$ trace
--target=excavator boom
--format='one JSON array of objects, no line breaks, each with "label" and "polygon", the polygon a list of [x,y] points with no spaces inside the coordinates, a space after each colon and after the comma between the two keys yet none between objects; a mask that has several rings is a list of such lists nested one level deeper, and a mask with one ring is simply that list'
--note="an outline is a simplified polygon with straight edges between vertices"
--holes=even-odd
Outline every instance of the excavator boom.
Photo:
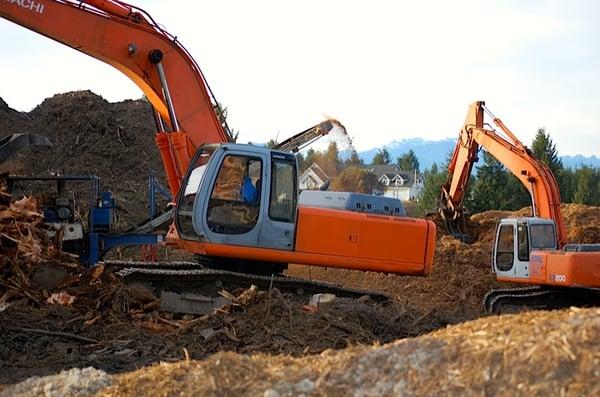
[{"label": "excavator boom", "polygon": [[[448,167],[448,177],[442,188],[440,199],[440,212],[445,219],[457,229],[461,227],[464,214],[463,203],[473,165],[478,159],[479,148],[482,147],[515,175],[531,195],[533,216],[550,219],[555,221],[557,238],[560,247],[567,243],[566,230],[560,209],[561,200],[557,181],[548,167],[542,162],[536,159],[528,148],[520,142],[512,132],[497,118],[485,108],[485,103],[480,101],[471,104]],[[491,115],[494,123],[507,136],[504,137],[494,130],[485,128],[484,117],[486,112]]]}]

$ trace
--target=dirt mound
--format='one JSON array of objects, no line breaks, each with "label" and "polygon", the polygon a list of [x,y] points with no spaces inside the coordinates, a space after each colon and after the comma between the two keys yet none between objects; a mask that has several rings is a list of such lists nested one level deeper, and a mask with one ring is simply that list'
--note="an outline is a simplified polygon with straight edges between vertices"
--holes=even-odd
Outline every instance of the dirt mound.
[{"label": "dirt mound", "polygon": [[[0,136],[23,132],[32,132],[47,136],[54,144],[49,150],[29,149],[17,155],[15,159],[3,165],[2,170],[10,170],[12,174],[45,175],[52,173],[61,173],[73,175],[95,175],[100,177],[102,188],[113,192],[117,200],[122,226],[135,224],[147,217],[147,178],[152,169],[163,182],[164,175],[160,156],[154,142],[155,129],[151,105],[143,100],[128,100],[117,103],[110,103],[88,90],[55,95],[45,100],[29,113],[21,113],[0,105]],[[85,201],[88,197],[83,190],[78,197]]]},{"label": "dirt mound", "polygon": [[572,309],[552,312],[533,312],[481,319],[445,329],[425,336],[402,340],[382,347],[357,347],[337,352],[328,351],[316,356],[297,358],[282,356],[254,355],[250,356],[231,353],[219,353],[203,361],[184,361],[170,364],[164,363],[113,377],[111,386],[100,390],[98,395],[111,396],[156,394],[159,389],[161,395],[195,395],[199,393],[210,395],[259,395],[270,396],[307,395],[360,395],[371,396],[411,395],[418,396],[441,395],[495,395],[499,396],[528,395],[599,395],[600,381],[597,375],[597,364],[600,359],[600,309]]}]

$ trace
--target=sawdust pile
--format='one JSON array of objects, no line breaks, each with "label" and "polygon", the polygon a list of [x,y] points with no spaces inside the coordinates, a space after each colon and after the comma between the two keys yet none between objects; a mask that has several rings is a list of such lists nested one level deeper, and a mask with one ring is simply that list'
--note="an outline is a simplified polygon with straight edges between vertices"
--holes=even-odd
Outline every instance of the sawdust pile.
[{"label": "sawdust pile", "polygon": [[561,205],[561,210],[566,222],[569,243],[586,243],[591,244],[596,243],[600,243],[600,207],[596,207],[577,204]]},{"label": "sawdust pile", "polygon": [[598,395],[600,391],[600,378],[598,371],[600,360],[600,309],[573,309],[553,312],[533,312],[480,319],[455,326],[416,338],[406,339],[382,347],[357,347],[337,352],[328,351],[316,356],[293,358],[282,356],[254,355],[250,356],[231,353],[219,353],[203,361],[185,361],[169,364],[165,363],[125,374],[113,376],[113,384],[97,392],[104,396],[139,395],[194,395],[200,392],[204,395],[277,396],[301,395],[332,396],[358,395],[371,396],[406,395],[422,396],[437,395],[490,395],[499,396],[528,395]]}]

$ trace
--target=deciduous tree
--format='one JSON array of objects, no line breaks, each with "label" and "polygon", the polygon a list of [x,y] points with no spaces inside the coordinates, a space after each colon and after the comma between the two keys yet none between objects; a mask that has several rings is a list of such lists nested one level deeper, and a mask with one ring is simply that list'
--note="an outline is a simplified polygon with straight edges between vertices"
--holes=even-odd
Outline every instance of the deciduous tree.
[{"label": "deciduous tree", "polygon": [[344,191],[371,194],[383,191],[383,187],[377,179],[377,176],[363,168],[352,166],[343,170],[332,182],[330,190],[337,191]]}]

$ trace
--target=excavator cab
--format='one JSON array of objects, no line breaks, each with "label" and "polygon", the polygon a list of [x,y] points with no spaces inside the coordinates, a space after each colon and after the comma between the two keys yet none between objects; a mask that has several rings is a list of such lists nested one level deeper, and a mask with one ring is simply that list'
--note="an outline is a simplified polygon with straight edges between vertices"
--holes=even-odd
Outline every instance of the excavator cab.
[{"label": "excavator cab", "polygon": [[530,278],[530,255],[532,251],[555,250],[558,248],[555,223],[551,220],[539,218],[530,217],[528,218],[510,218],[502,219],[499,224],[496,233],[496,237],[492,259],[493,263],[493,269],[498,278]]},{"label": "excavator cab", "polygon": [[296,158],[292,154],[249,145],[229,144],[207,145],[200,148],[193,159],[183,184],[176,211],[178,232],[182,239],[231,245],[289,250],[293,249],[298,191]]}]

